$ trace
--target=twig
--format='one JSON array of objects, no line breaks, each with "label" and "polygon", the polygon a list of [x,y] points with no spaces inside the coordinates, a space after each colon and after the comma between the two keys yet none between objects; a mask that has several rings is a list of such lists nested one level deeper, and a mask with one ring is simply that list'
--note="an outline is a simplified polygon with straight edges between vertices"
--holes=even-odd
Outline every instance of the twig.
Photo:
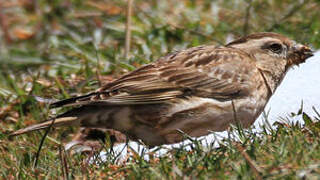
[{"label": "twig", "polygon": [[4,8],[4,6],[3,8],[1,2],[0,5],[0,26],[3,31],[4,36],[6,41],[7,44],[8,42],[8,44],[12,42],[12,39],[9,33],[8,26],[7,18],[5,16],[3,12]]},{"label": "twig", "polygon": [[231,100],[231,102],[233,110],[233,114],[235,123],[238,124],[239,123],[236,115],[236,110],[235,105],[233,100]]},{"label": "twig", "polygon": [[61,163],[61,170],[63,175],[62,179],[65,180],[68,178],[68,169],[65,153],[64,148],[62,148],[61,144],[59,147],[59,155]]},{"label": "twig", "polygon": [[231,102],[233,110],[234,120],[236,124],[239,135],[243,135],[242,130],[241,132],[242,128],[242,127],[240,123],[237,118],[237,114],[234,102],[232,99]]},{"label": "twig", "polygon": [[246,152],[244,148],[239,144],[236,144],[235,146],[241,154],[246,160],[248,163],[250,167],[253,171],[256,176],[256,177],[258,180],[262,180],[261,173],[262,172],[260,168],[258,166],[250,157]]},{"label": "twig", "polygon": [[271,31],[280,24],[292,16],[307,4],[309,0],[306,0],[301,3],[296,4],[289,12],[288,10],[288,13],[284,15],[281,19],[270,26],[267,30],[267,31]]},{"label": "twig", "polygon": [[33,168],[34,168],[36,167],[38,163],[39,157],[41,150],[42,147],[45,139],[49,132],[55,121],[55,117],[52,121],[52,122],[48,128],[46,130],[45,134],[43,135],[38,148],[35,158],[35,162]]},{"label": "twig", "polygon": [[[312,106],[312,108],[319,118],[320,118],[320,114],[314,106]],[[316,118],[318,119],[317,116]]]},{"label": "twig", "polygon": [[75,18],[86,18],[90,17],[88,18],[93,17],[91,18],[95,17],[99,17],[103,15],[103,13],[99,12],[83,12],[79,13],[73,13],[71,16]]},{"label": "twig", "polygon": [[96,74],[99,86],[100,88],[102,84],[101,81],[100,66],[100,59],[98,53],[97,47],[95,47],[96,57],[97,61]]},{"label": "twig", "polygon": [[127,17],[126,22],[126,28],[125,45],[125,53],[124,57],[127,61],[129,53],[130,49],[131,32],[131,20],[132,8],[133,0],[127,0],[127,4],[126,19]]},{"label": "twig", "polygon": [[250,13],[252,6],[252,0],[249,0],[248,5],[246,9],[245,19],[243,29],[243,34],[246,35],[248,34],[249,26]]}]

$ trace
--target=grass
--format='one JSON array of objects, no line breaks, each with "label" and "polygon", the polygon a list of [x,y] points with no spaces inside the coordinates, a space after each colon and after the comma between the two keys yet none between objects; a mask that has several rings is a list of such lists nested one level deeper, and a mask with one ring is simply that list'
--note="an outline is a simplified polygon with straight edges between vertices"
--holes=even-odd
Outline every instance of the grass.
[{"label": "grass", "polygon": [[[319,121],[320,117],[310,117],[301,111],[297,115],[305,125],[290,123],[290,116],[287,123],[278,122],[270,128],[267,124],[260,133],[242,129],[231,131],[228,137],[218,141],[218,148],[212,144],[203,145],[201,139],[194,140],[179,147],[175,147],[160,156],[156,155],[166,147],[159,147],[146,154],[150,160],[143,159],[145,155],[130,149],[131,156],[125,164],[114,164],[114,154],[109,154],[106,162],[100,164],[88,163],[88,154],[73,154],[62,150],[62,144],[69,141],[78,128],[72,127],[61,128],[51,132],[45,142],[40,155],[38,166],[33,168],[35,155],[44,132],[37,132],[9,139],[8,133],[12,131],[40,121],[66,109],[50,110],[46,102],[86,93],[98,88],[101,84],[118,77],[122,74],[154,60],[172,51],[202,44],[224,44],[228,37],[235,37],[252,32],[265,31],[272,31],[281,33],[291,37],[299,42],[306,42],[315,48],[320,48],[319,1],[313,0],[295,1],[291,0],[283,1],[264,0],[260,1],[181,1],[174,0],[168,1],[134,1],[132,20],[131,47],[127,58],[125,58],[125,17],[126,1],[76,1],[13,1],[0,3],[0,142],[0,177],[8,179],[57,179],[61,177],[68,179],[79,179],[83,177],[90,179],[109,178],[152,179],[186,179],[190,178],[209,179],[257,179],[261,178],[280,179],[319,179],[320,159],[319,138],[320,128]],[[44,98],[39,103],[34,96]]]},{"label": "grass", "polygon": [[[305,114],[303,118],[305,125],[289,123],[281,123],[277,122],[273,128],[264,126],[259,133],[248,130],[240,130],[241,134],[240,136],[237,131],[231,131],[228,138],[217,141],[219,148],[213,143],[204,144],[200,139],[193,140],[178,147],[173,148],[160,156],[157,155],[161,149],[160,147],[146,154],[136,152],[129,148],[131,156],[126,163],[118,165],[114,164],[112,160],[108,160],[99,165],[88,163],[87,156],[78,154],[70,155],[68,152],[60,151],[61,145],[51,138],[59,139],[50,135],[45,144],[40,157],[40,162],[37,168],[33,169],[34,155],[37,150],[41,134],[37,133],[18,137],[11,141],[6,140],[6,135],[1,134],[1,142],[6,141],[6,145],[1,144],[1,173],[3,177],[14,177],[19,179],[28,178],[58,178],[63,176],[64,167],[67,171],[66,175],[70,178],[78,178],[86,176],[91,179],[100,178],[161,179],[182,179],[186,178],[215,179],[233,178],[248,179],[270,178],[275,179],[291,179],[310,178],[318,179],[320,176],[320,143],[319,139],[320,131],[320,126],[319,119],[310,119]],[[148,160],[143,159],[148,156]],[[101,161],[97,158],[96,162]],[[57,133],[53,133],[58,137]]]}]

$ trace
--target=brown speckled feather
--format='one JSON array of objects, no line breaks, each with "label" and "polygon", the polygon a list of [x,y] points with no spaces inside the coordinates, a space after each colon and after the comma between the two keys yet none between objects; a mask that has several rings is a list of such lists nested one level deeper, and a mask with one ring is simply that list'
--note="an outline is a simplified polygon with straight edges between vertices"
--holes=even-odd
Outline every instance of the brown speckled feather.
[{"label": "brown speckled feather", "polygon": [[[54,107],[63,106],[68,106],[100,103],[111,104],[143,104],[158,103],[178,97],[193,96],[214,98],[222,101],[237,97],[240,98],[246,95],[250,84],[248,80],[252,74],[242,74],[246,69],[253,64],[254,60],[248,59],[249,55],[235,49],[227,48],[216,48],[212,46],[204,48],[200,46],[172,54],[153,63],[142,67],[104,86],[95,93],[81,97],[70,102],[64,103],[58,102],[53,104]],[[236,67],[240,64],[239,68],[232,68],[232,72],[229,67]],[[242,61],[245,57],[249,61]]]}]

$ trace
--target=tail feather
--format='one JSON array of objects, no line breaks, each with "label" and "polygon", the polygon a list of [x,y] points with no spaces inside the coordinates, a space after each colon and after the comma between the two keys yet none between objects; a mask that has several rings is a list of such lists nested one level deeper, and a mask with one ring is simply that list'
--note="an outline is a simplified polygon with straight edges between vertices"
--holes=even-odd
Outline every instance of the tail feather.
[{"label": "tail feather", "polygon": [[44,129],[48,127],[53,123],[53,127],[66,126],[73,126],[100,127],[98,126],[100,125],[95,123],[98,122],[97,118],[103,118],[107,120],[108,116],[98,115],[96,115],[100,113],[104,114],[106,111],[105,107],[95,106],[84,106],[76,108],[75,108],[68,111],[64,113],[59,115],[56,117],[40,123],[33,125],[27,127],[16,131],[9,135],[14,136],[22,134],[33,131]]},{"label": "tail feather", "polygon": [[76,124],[79,123],[78,118],[79,117],[60,117],[62,118],[57,118],[43,122],[38,124],[32,125],[22,129],[20,129],[10,134],[10,136],[15,136],[26,133],[38,130],[44,129],[50,126],[52,124],[53,120],[54,122],[53,126],[56,127],[60,126]]},{"label": "tail feather", "polygon": [[9,135],[14,136],[15,136],[29,132],[44,129],[48,127],[53,123],[53,127],[66,126],[73,126],[94,127],[100,127],[102,126],[101,122],[106,121],[109,117],[109,110],[113,111],[111,110],[113,109],[105,106],[86,105],[88,106],[83,106],[76,108],[74,108],[66,112],[46,121],[20,129]]},{"label": "tail feather", "polygon": [[76,102],[82,100],[80,101],[84,101],[90,99],[91,97],[96,95],[100,93],[97,92],[94,92],[92,93],[80,96],[74,97],[67,99],[61,100],[50,104],[50,108],[54,108],[66,106],[66,105],[76,103]]}]

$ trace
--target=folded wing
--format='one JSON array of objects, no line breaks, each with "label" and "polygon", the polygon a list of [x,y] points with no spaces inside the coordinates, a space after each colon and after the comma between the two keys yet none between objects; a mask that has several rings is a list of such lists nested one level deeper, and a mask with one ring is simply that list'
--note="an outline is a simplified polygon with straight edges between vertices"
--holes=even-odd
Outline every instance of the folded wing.
[{"label": "folded wing", "polygon": [[[200,46],[171,54],[162,58],[155,62],[144,66],[106,85],[95,92],[85,95],[56,102],[51,105],[53,107],[100,104],[109,105],[153,104],[151,103],[163,103],[175,98],[182,98],[190,96],[194,96],[212,98],[222,101],[238,98],[245,96],[250,85],[247,80],[250,78],[250,73],[244,73],[246,76],[240,76],[241,72],[246,70],[250,63],[249,61],[243,61],[244,57],[248,55],[240,51],[228,48],[217,48],[209,46],[205,48]],[[239,67],[238,63],[244,64]]]}]

